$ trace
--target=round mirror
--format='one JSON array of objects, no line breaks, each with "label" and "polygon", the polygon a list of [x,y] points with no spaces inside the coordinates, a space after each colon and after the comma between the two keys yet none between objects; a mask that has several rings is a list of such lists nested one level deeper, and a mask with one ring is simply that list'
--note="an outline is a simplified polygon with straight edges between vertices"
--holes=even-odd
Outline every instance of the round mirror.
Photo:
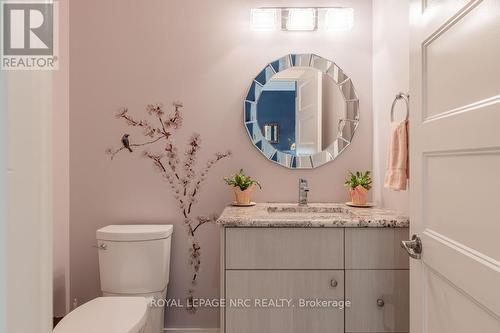
[{"label": "round mirror", "polygon": [[244,110],[245,126],[254,146],[262,152],[268,159],[285,167],[305,169],[318,167],[335,159],[350,144],[359,121],[359,101],[350,78],[334,62],[313,54],[290,54],[270,63],[256,76],[251,85],[245,101]]}]

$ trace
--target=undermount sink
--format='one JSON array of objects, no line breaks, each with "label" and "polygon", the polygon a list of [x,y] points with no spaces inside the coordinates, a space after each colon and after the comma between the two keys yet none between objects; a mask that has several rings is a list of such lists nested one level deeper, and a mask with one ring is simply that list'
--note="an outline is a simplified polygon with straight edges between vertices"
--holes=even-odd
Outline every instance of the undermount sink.
[{"label": "undermount sink", "polygon": [[267,212],[271,214],[286,214],[290,215],[299,214],[309,214],[334,215],[344,215],[349,216],[353,213],[348,209],[344,207],[338,206],[323,206],[319,205],[311,206],[298,206],[300,205],[293,206],[289,205],[283,206],[277,205],[267,207]]}]

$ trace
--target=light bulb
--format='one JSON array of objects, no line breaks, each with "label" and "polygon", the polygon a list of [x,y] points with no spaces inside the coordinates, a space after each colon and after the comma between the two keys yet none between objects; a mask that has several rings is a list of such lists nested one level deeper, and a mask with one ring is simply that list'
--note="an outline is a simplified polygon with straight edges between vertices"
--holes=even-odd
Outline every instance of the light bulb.
[{"label": "light bulb", "polygon": [[288,17],[286,25],[286,29],[292,31],[312,31],[316,29],[316,10],[313,8],[292,8],[288,10]]},{"label": "light bulb", "polygon": [[251,29],[259,31],[271,30],[275,30],[278,26],[278,13],[277,9],[271,8],[252,8],[251,11]]},{"label": "light bulb", "polygon": [[325,21],[325,26],[326,30],[333,31],[345,31],[353,29],[354,19],[354,12],[353,8],[330,8],[326,10]]}]

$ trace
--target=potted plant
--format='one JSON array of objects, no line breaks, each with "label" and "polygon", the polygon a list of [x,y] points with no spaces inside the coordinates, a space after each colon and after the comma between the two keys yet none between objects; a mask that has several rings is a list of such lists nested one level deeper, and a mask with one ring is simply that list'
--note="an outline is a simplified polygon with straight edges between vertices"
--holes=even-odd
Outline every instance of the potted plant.
[{"label": "potted plant", "polygon": [[348,188],[352,203],[356,205],[364,205],[367,203],[366,198],[368,192],[371,188],[372,181],[370,171],[362,172],[358,171],[355,173],[349,172],[350,176],[345,180],[345,186]]},{"label": "potted plant", "polygon": [[252,193],[255,188],[255,185],[259,186],[259,188],[262,188],[258,181],[255,180],[245,174],[242,168],[239,172],[230,177],[224,177],[224,181],[229,185],[233,187],[234,192],[235,196],[235,204],[240,205],[251,205],[251,197]]}]

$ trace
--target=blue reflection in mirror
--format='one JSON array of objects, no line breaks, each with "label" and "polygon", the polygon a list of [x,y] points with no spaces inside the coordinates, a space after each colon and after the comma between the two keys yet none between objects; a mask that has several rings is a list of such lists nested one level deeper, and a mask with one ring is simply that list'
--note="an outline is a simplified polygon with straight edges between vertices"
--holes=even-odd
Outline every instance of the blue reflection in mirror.
[{"label": "blue reflection in mirror", "polygon": [[284,81],[269,81],[263,88],[257,105],[258,123],[263,133],[266,133],[266,124],[275,124],[279,127],[279,131],[277,140],[268,140],[273,147],[280,151],[294,155],[296,151],[292,149],[296,140],[295,134],[296,130],[296,106],[297,88],[296,81]]}]

